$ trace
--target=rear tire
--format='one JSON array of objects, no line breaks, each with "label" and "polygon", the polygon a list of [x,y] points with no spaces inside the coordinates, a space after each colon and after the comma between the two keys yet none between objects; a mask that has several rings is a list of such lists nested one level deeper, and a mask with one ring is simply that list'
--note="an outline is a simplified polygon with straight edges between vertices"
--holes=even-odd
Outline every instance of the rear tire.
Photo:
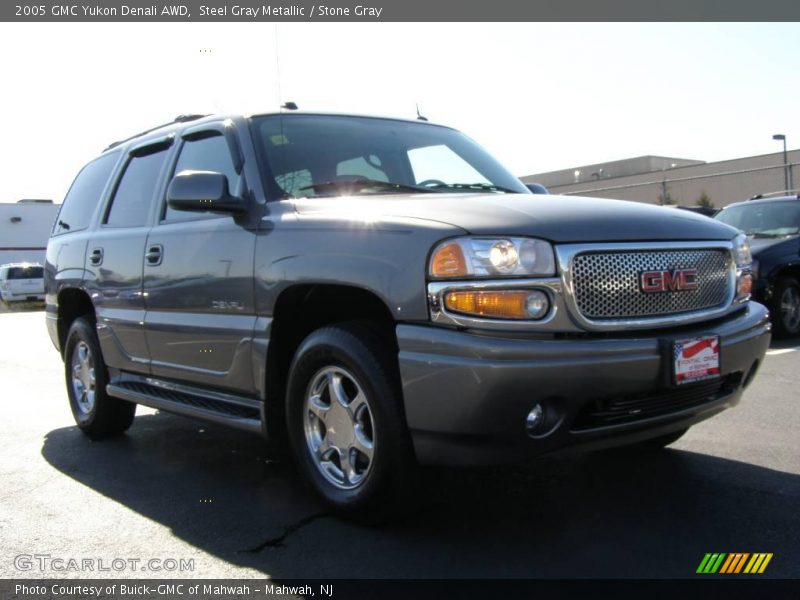
[{"label": "rear tire", "polygon": [[64,353],[65,375],[70,406],[77,425],[87,436],[93,439],[107,438],[121,434],[131,426],[135,415],[136,405],[107,395],[106,390],[108,375],[94,327],[84,316],[73,321],[67,336]]},{"label": "rear tire", "polygon": [[393,514],[406,496],[414,471],[414,459],[404,414],[397,362],[386,341],[369,325],[358,323],[346,323],[314,330],[299,346],[290,369],[286,403],[287,429],[292,452],[301,473],[314,490],[335,513],[356,520],[373,522]]},{"label": "rear tire", "polygon": [[777,282],[770,306],[770,310],[772,317],[774,338],[788,338],[800,335],[800,283],[796,277],[781,277]]}]

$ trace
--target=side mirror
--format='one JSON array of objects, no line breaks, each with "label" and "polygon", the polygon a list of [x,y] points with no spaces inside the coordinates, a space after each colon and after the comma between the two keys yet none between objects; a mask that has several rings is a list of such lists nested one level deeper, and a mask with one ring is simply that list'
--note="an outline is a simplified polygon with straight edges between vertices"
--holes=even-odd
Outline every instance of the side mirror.
[{"label": "side mirror", "polygon": [[532,182],[530,183],[525,183],[526,187],[534,194],[549,194],[548,189],[543,185],[539,183]]},{"label": "side mirror", "polygon": [[174,176],[168,187],[167,194],[167,202],[170,207],[177,210],[193,211],[202,212],[206,211],[233,214],[240,214],[246,212],[246,205],[243,199],[230,195],[227,177],[221,173],[206,171],[184,171]]}]

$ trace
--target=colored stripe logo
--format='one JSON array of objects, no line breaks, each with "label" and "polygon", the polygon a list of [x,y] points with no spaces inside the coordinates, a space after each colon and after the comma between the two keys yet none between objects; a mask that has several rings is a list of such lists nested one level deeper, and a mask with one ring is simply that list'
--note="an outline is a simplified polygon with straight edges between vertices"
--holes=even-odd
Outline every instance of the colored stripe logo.
[{"label": "colored stripe logo", "polygon": [[773,553],[706,553],[696,571],[699,574],[759,574],[764,573],[767,566],[773,557]]}]

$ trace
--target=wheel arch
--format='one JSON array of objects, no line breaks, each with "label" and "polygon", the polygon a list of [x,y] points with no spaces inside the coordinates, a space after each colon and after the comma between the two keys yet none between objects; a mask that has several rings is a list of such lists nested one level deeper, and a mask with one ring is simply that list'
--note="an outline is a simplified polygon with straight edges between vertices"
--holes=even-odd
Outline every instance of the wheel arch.
[{"label": "wheel arch", "polygon": [[94,325],[96,318],[94,307],[89,296],[85,290],[77,288],[66,288],[59,291],[58,296],[57,328],[59,343],[59,347],[63,356],[67,336],[72,324],[77,318],[87,316]]},{"label": "wheel arch", "polygon": [[276,300],[273,312],[266,361],[265,378],[265,432],[268,438],[284,439],[284,402],[289,368],[292,359],[301,342],[312,332],[324,326],[351,321],[364,322],[388,343],[393,356],[397,354],[396,322],[388,306],[378,295],[371,291],[357,286],[323,283],[304,283],[290,286],[283,290]]}]

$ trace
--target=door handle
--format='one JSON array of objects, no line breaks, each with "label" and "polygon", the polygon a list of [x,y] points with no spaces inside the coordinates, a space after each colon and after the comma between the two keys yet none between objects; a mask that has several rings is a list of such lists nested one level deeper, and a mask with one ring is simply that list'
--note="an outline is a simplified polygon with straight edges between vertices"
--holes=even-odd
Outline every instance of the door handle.
[{"label": "door handle", "polygon": [[161,264],[163,253],[163,247],[158,244],[149,246],[145,256],[146,261],[149,266],[156,266]]},{"label": "door handle", "polygon": [[103,260],[103,248],[94,248],[90,254],[90,263],[94,266],[98,266],[102,264]]}]

